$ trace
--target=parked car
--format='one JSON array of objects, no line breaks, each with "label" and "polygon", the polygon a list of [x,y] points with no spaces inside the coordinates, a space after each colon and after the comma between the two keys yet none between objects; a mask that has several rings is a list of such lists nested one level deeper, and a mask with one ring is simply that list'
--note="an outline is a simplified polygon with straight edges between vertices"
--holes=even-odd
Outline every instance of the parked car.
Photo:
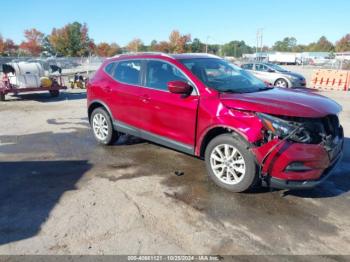
[{"label": "parked car", "polygon": [[248,63],[240,66],[251,73],[258,78],[267,83],[274,86],[286,88],[291,88],[306,87],[306,81],[304,77],[300,74],[289,71],[280,66],[270,63]]},{"label": "parked car", "polygon": [[316,186],[327,178],[341,158],[343,145],[343,130],[337,117],[342,108],[331,99],[301,90],[292,90],[270,87],[252,75],[222,59],[211,55],[178,54],[172,55],[145,53],[144,54],[122,55],[106,60],[90,80],[87,87],[88,115],[94,136],[98,142],[104,145],[112,145],[121,133],[127,133],[205,160],[206,167],[210,177],[217,185],[235,192],[242,192],[262,183],[279,188],[308,188]]}]

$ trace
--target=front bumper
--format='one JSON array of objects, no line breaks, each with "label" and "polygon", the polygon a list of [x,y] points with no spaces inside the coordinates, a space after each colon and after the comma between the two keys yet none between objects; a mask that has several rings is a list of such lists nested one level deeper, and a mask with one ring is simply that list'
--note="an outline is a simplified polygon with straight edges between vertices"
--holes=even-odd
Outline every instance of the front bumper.
[{"label": "front bumper", "polygon": [[291,87],[294,88],[302,88],[306,87],[306,81],[305,79],[303,80],[300,79],[296,80],[290,80],[291,84]]},{"label": "front bumper", "polygon": [[341,160],[344,141],[343,137],[339,137],[339,141],[331,149],[326,147],[321,144],[304,144],[278,140],[279,139],[273,140],[261,147],[252,149],[256,156],[259,164],[262,165],[261,173],[262,177],[271,187],[283,189],[294,189],[311,188],[316,186],[328,178]]},{"label": "front bumper", "polygon": [[306,180],[302,181],[290,180],[284,180],[272,177],[270,177],[269,181],[269,185],[274,188],[279,189],[308,189],[313,188],[322,183],[330,177],[340,162],[342,158],[342,153],[340,153],[336,159],[333,162],[324,172],[320,178],[316,180]]}]

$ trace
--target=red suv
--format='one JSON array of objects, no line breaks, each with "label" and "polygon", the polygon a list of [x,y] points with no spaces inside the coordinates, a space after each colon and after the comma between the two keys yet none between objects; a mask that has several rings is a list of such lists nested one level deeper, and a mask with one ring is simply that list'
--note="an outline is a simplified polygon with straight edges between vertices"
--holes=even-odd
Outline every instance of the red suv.
[{"label": "red suv", "polygon": [[122,55],[106,60],[89,82],[87,91],[89,120],[95,137],[101,144],[109,145],[114,143],[120,133],[127,133],[182,152],[204,159],[210,177],[217,185],[235,192],[241,192],[261,183],[277,188],[309,188],[317,185],[326,179],[341,158],[343,145],[343,130],[337,117],[342,108],[335,102],[325,97],[307,92],[269,87],[249,73],[216,56],[199,54],[184,54],[170,55],[155,53],[143,53]]}]

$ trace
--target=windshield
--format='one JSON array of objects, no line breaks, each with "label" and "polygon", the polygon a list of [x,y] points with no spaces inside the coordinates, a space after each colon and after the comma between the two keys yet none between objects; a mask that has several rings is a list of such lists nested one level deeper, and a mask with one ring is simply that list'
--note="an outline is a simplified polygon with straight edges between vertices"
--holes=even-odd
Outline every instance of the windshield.
[{"label": "windshield", "polygon": [[284,68],[279,66],[275,64],[269,64],[271,63],[267,64],[269,66],[275,70],[281,72],[286,72],[289,70],[284,69]]},{"label": "windshield", "polygon": [[265,83],[255,77],[249,73],[234,65],[224,60],[216,58],[195,58],[191,59],[181,59],[180,62],[182,63],[207,86],[211,88],[215,89],[221,92],[225,92],[244,93],[255,92],[268,89]]}]

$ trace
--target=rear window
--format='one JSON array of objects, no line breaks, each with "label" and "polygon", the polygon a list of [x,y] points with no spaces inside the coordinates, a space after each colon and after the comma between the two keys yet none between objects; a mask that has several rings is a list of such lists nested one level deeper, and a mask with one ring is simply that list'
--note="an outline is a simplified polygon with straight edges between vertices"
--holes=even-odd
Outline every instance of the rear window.
[{"label": "rear window", "polygon": [[109,63],[109,64],[105,66],[105,70],[108,74],[112,75],[113,69],[115,65],[115,63]]},{"label": "rear window", "polygon": [[113,74],[113,78],[120,82],[126,83],[128,84],[139,85],[140,83],[141,62],[140,60],[129,60],[127,61],[122,61],[118,63],[115,69]]}]

